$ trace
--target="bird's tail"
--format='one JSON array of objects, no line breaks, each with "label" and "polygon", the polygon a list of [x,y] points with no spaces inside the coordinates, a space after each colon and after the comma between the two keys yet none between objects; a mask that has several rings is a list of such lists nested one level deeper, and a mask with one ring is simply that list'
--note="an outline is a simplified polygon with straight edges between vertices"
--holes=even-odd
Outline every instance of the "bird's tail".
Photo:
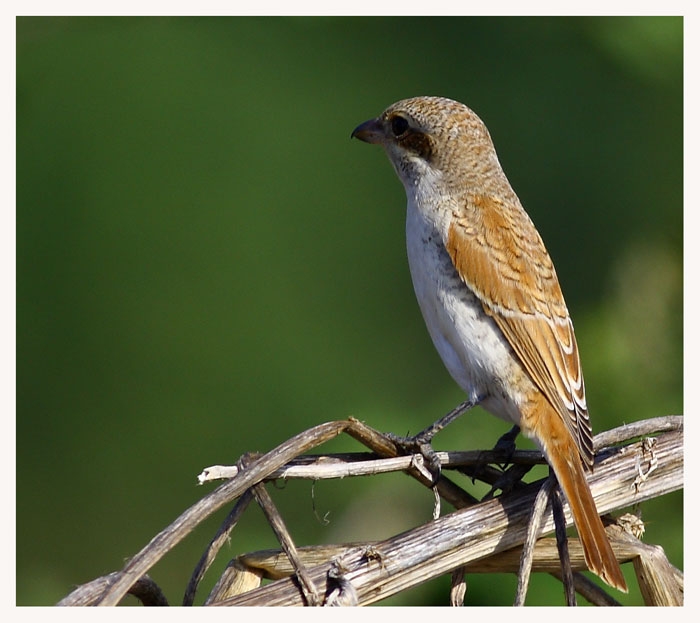
[{"label": "bird's tail", "polygon": [[583,547],[585,561],[589,569],[611,586],[624,592],[628,590],[619,564],[614,554],[590,491],[577,447],[568,430],[557,414],[552,410],[552,418],[538,418],[538,424],[546,420],[548,430],[541,434],[536,430],[534,436],[542,446],[549,463],[553,469],[570,507],[576,528]]}]

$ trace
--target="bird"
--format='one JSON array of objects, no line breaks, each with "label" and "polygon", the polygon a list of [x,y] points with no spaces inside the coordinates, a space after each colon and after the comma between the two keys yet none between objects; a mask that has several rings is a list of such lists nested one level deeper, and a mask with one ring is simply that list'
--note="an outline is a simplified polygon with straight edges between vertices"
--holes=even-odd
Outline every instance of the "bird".
[{"label": "bird", "polygon": [[450,375],[467,395],[467,401],[423,433],[424,441],[468,408],[475,405],[512,424],[539,447],[553,471],[571,509],[588,568],[610,586],[627,593],[624,576],[607,537],[585,476],[594,464],[592,432],[579,353],[572,322],[552,261],[538,232],[505,175],[486,125],[468,106],[446,97],[421,96],[395,102],[377,117],[356,126],[350,137],[383,147],[406,192],[406,249],[415,295],[432,341]]}]

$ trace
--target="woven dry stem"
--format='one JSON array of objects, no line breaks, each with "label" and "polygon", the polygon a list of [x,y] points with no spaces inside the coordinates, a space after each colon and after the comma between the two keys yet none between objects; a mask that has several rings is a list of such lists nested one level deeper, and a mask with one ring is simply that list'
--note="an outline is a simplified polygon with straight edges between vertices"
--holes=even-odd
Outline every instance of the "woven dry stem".
[{"label": "woven dry stem", "polygon": [[[232,559],[203,604],[221,606],[368,605],[444,574],[452,574],[452,589],[445,603],[462,604],[465,592],[465,573],[511,573],[519,575],[519,587],[513,603],[524,603],[530,571],[545,572],[560,578],[566,587],[566,602],[574,605],[577,593],[596,605],[615,605],[615,599],[579,572],[586,569],[579,540],[545,536],[554,529],[557,516],[560,529],[572,522],[565,503],[558,515],[554,483],[549,479],[525,485],[519,480],[533,465],[543,462],[539,452],[517,451],[509,457],[502,452],[437,452],[443,470],[435,485],[437,517],[441,499],[457,510],[383,541],[297,548],[266,489],[265,482],[283,478],[322,479],[402,470],[429,488],[433,484],[420,456],[401,456],[393,440],[352,418],[323,424],[302,432],[264,455],[243,457],[235,468],[211,467],[199,477],[202,481],[226,476],[227,480],[196,503],[150,541],[123,569],[80,586],[63,599],[58,605],[118,605],[126,594],[134,594],[146,605],[167,605],[167,600],[147,572],[207,517],[229,503],[234,505],[202,556],[185,590],[183,605],[193,605],[198,585],[251,501],[257,501],[280,542],[281,549],[243,554]],[[596,465],[588,480],[600,514],[605,515],[683,488],[683,418],[669,415],[626,425],[595,437]],[[633,515],[624,515],[615,521],[605,518],[612,547],[621,564],[631,562],[646,605],[683,605],[683,574],[669,563],[662,549],[639,541],[644,525]],[[342,433],[348,434],[369,449],[368,453],[310,456],[305,453]],[[479,501],[444,475],[452,468],[489,484],[494,492]],[[504,472],[499,466],[508,461],[511,466]]]}]

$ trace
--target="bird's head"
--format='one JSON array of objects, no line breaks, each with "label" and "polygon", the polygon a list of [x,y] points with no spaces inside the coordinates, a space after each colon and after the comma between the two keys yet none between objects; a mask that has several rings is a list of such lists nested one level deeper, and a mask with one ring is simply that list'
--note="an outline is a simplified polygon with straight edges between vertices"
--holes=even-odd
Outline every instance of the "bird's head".
[{"label": "bird's head", "polygon": [[453,100],[441,97],[423,96],[399,101],[391,105],[379,116],[362,123],[350,135],[365,142],[381,145],[385,150],[393,166],[408,192],[415,192],[416,187],[424,182],[445,185],[465,191],[477,183],[483,188],[491,179],[504,177],[487,128],[477,115],[465,105]]}]

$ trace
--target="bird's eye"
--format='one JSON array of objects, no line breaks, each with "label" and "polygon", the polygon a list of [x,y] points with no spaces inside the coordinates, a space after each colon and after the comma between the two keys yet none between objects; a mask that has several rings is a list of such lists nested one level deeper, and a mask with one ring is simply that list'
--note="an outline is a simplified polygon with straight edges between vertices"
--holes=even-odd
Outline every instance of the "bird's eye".
[{"label": "bird's eye", "polygon": [[409,123],[404,117],[397,115],[392,118],[391,122],[391,126],[392,132],[397,138],[403,135],[407,131],[409,127]]}]

